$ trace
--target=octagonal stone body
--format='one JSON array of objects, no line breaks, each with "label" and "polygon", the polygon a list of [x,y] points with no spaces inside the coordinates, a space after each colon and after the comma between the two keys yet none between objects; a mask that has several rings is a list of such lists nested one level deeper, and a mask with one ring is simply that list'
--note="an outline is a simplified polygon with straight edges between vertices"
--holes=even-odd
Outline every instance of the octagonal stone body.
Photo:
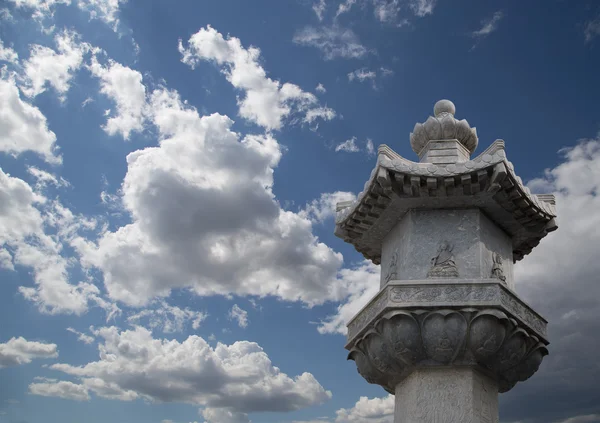
[{"label": "octagonal stone body", "polygon": [[497,278],[509,288],[514,290],[512,241],[510,237],[477,208],[469,209],[448,209],[412,210],[406,213],[384,239],[382,247],[382,267],[380,284],[381,288],[391,281],[398,280],[403,281],[422,280],[432,278],[428,274],[442,244],[446,243],[451,250],[451,254],[457,271],[450,276],[462,279],[480,279]]}]

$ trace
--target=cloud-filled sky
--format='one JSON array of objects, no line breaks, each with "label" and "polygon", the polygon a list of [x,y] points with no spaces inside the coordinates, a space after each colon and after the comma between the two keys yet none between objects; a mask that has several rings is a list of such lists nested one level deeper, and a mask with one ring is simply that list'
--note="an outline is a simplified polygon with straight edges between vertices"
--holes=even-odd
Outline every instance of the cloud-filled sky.
[{"label": "cloud-filled sky", "polygon": [[516,267],[517,292],[549,321],[550,353],[536,375],[499,398],[502,423],[600,423],[599,363],[600,301],[600,117],[597,106],[600,95],[600,6],[594,1],[477,2],[437,0],[225,0],[212,2],[155,0],[4,0],[0,8],[0,423],[35,422],[276,423],[392,423],[394,398],[361,378],[344,350],[346,322],[379,290],[379,269],[333,235],[335,203],[355,199],[375,164],[377,147],[385,143],[407,159],[417,160],[408,143],[413,124],[427,120],[437,99],[448,98],[456,104],[456,116],[477,127],[481,151],[497,138],[505,139],[508,157],[532,191],[556,193],[559,227]]}]

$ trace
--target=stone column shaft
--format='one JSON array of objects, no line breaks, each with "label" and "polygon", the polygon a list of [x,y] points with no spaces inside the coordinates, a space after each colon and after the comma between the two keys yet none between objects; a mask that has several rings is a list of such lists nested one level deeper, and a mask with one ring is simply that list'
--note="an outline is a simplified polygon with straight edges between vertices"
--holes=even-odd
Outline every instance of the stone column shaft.
[{"label": "stone column shaft", "polygon": [[498,387],[494,380],[471,368],[465,367],[444,367],[442,368],[426,368],[415,370],[412,374],[397,385],[395,389],[395,404],[394,423],[499,423],[498,404]]}]

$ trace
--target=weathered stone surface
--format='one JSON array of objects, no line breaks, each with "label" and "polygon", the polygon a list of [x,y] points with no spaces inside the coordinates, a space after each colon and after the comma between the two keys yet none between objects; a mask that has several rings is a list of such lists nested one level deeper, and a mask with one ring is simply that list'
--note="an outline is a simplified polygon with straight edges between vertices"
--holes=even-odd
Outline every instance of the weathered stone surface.
[{"label": "weathered stone surface", "polygon": [[503,140],[497,140],[485,151],[473,160],[442,166],[431,163],[416,163],[403,158],[386,146],[380,146],[377,164],[363,190],[352,204],[340,204],[337,212],[335,234],[351,244],[368,259],[377,264],[381,264],[382,244],[384,239],[401,218],[411,209],[478,208],[496,225],[512,239],[512,261],[520,260],[534,248],[547,233],[557,229],[554,195],[533,195],[514,171],[514,166],[506,159]]},{"label": "weathered stone surface", "polygon": [[[501,230],[478,209],[438,209],[436,210],[414,210],[407,212],[404,216],[384,239],[382,249],[383,262],[382,267],[381,287],[393,280],[419,280],[429,278],[443,278],[458,277],[470,279],[481,279],[496,278],[514,290],[512,252],[512,242],[509,236]],[[502,262],[494,261],[494,256]]]},{"label": "weathered stone surface", "polygon": [[437,423],[499,423],[498,406],[498,387],[494,380],[470,368],[432,368],[417,370],[395,387],[395,405],[396,411],[393,423],[414,423],[418,422]]},{"label": "weathered stone surface", "polygon": [[402,309],[404,310],[450,308],[496,309],[505,313],[525,327],[537,337],[547,342],[547,321],[519,298],[516,294],[497,279],[447,279],[443,280],[430,279],[426,280],[394,281],[386,285],[348,324],[347,344],[345,348],[350,349],[358,338],[364,334],[372,325],[374,321],[389,311]]},{"label": "weathered stone surface", "polygon": [[[455,307],[460,301],[454,301],[454,307],[444,306],[439,303],[445,292],[446,300],[456,300],[458,296],[451,298],[455,291],[443,289],[448,287],[432,287],[431,302],[414,301],[417,293],[413,290],[407,297],[414,302],[409,306],[384,307],[383,312],[364,328],[361,335],[352,337],[346,348],[350,350],[348,358],[356,361],[359,373],[369,382],[378,384],[393,393],[395,386],[416,370],[444,366],[468,366],[485,372],[497,382],[500,392],[509,391],[518,381],[524,381],[535,373],[547,352],[547,341],[518,317],[508,311],[483,305],[465,302],[461,308]],[[490,299],[494,297],[493,291],[489,290],[482,295],[474,295],[482,299]],[[395,287],[400,296],[407,292],[400,287]],[[381,296],[376,303],[381,303],[381,298],[390,298]],[[369,313],[368,307],[363,312]],[[383,291],[390,289],[389,285]]]}]

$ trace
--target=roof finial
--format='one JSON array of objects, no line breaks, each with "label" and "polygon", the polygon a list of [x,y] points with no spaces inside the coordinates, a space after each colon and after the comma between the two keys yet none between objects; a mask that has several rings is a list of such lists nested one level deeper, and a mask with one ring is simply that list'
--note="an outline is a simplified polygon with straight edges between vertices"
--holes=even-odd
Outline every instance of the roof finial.
[{"label": "roof finial", "polygon": [[439,117],[443,114],[448,113],[454,116],[456,111],[455,105],[449,100],[445,99],[442,99],[437,102],[434,107],[434,115],[435,117]]}]

